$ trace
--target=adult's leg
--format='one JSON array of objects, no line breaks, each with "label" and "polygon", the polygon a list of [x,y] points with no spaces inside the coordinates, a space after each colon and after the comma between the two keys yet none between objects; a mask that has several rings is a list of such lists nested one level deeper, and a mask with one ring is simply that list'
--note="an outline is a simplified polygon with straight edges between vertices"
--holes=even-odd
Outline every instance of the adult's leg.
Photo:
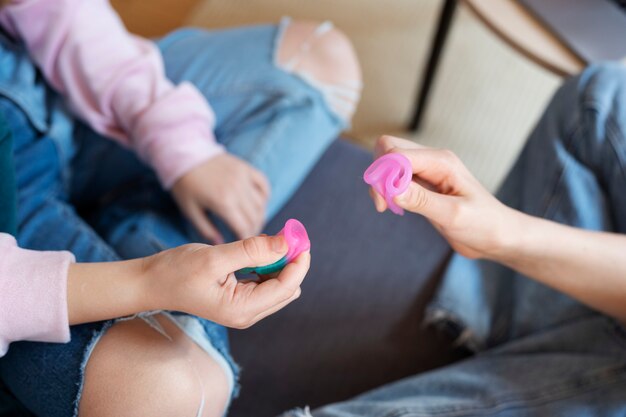
[{"label": "adult's leg", "polygon": [[626,387],[626,333],[612,321],[600,316],[594,316],[534,335],[521,338],[496,349],[455,364],[394,383],[370,392],[346,402],[330,405],[310,413],[306,410],[296,410],[286,413],[283,417],[362,417],[367,416],[422,417],[432,416],[444,417],[479,416],[502,417],[560,416],[574,416],[583,415],[609,417],[625,415],[626,407],[623,398]]},{"label": "adult's leg", "polygon": [[[463,362],[390,385],[341,404],[328,406],[313,413],[314,417],[382,416],[480,416],[578,415],[611,416],[622,415],[626,408],[621,399],[626,391],[626,330],[615,321],[588,310],[575,301],[513,273],[486,263],[467,261],[455,255],[452,266],[446,271],[444,287],[438,297],[471,325],[485,324],[490,332],[483,353]],[[532,214],[575,226],[624,233],[626,201],[622,192],[626,184],[626,69],[616,64],[590,67],[580,76],[568,81],[556,94],[499,194],[506,203]],[[488,323],[480,322],[482,308],[487,310]],[[289,415],[306,415],[299,411]]]},{"label": "adult's leg", "polygon": [[[493,327],[505,333],[491,339],[490,344],[508,338],[516,340],[498,349],[496,359],[490,351],[466,362],[380,389],[355,400],[322,409],[314,416],[388,415],[566,415],[585,408],[591,415],[616,415],[623,411],[615,400],[624,392],[623,339],[612,354],[607,354],[602,348],[613,345],[623,331],[618,325],[595,315],[575,302],[518,277],[514,285],[510,274],[496,266],[469,261],[456,256],[447,272],[445,284],[439,298],[451,310],[470,322],[472,330]],[[624,185],[624,131],[619,122],[624,120],[624,68],[608,66],[589,69],[580,77],[567,83],[557,94],[504,186],[501,198],[513,207],[581,227],[622,231],[623,197],[619,191]],[[577,324],[559,329],[558,322],[570,323],[577,318],[579,323],[592,323],[587,330]],[[556,331],[533,334],[533,329],[546,328],[551,319]],[[525,387],[538,387],[538,391],[529,391]],[[535,338],[544,340],[535,345]],[[486,317],[480,313],[487,308]]]},{"label": "adult's leg", "polygon": [[[586,229],[626,233],[626,198],[623,191],[626,187],[626,68],[619,64],[605,64],[590,67],[579,76],[568,80],[557,92],[532,133],[523,151],[504,184],[498,196],[505,204],[535,216]],[[594,313],[575,300],[492,262],[470,260],[455,254],[445,275],[442,287],[430,312],[431,321],[457,330],[457,335],[476,351]]]}]

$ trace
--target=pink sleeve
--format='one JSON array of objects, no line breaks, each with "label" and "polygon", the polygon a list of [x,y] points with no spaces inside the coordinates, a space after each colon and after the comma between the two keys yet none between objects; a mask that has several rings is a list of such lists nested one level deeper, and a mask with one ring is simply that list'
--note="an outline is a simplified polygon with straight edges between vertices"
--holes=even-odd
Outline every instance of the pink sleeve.
[{"label": "pink sleeve", "polygon": [[13,0],[10,4],[0,11],[0,24],[10,33],[24,42],[34,60],[50,84],[67,99],[72,109],[96,130],[134,149],[142,159],[154,168],[165,188],[170,188],[178,178],[190,170],[223,150],[213,136],[214,114],[205,99],[193,85],[186,83],[175,86],[165,77],[162,57],[153,42],[129,34],[107,0]]},{"label": "pink sleeve", "polygon": [[22,340],[49,342],[67,342],[70,338],[67,305],[67,276],[69,264],[74,262],[74,256],[67,252],[42,252],[20,249],[12,236],[0,233],[0,357],[5,354],[11,342]]}]

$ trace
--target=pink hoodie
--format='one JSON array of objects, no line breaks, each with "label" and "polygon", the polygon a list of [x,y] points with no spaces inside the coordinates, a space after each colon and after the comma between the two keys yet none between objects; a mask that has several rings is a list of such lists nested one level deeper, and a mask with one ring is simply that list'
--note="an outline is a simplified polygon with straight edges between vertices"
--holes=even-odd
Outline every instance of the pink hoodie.
[{"label": "pink hoodie", "polygon": [[[107,0],[14,0],[0,10],[0,25],[13,36],[23,41],[36,64],[52,87],[64,96],[74,112],[97,131],[135,150],[140,157],[155,169],[163,186],[168,189],[183,175],[199,164],[224,151],[213,136],[214,114],[205,99],[192,84],[185,83],[175,86],[165,78],[162,57],[153,42],[129,34]],[[63,342],[69,338],[65,288],[67,267],[72,258],[68,253],[38,253],[19,249],[11,237],[0,234],[0,357],[6,352],[8,342],[22,339]]]},{"label": "pink hoodie", "polygon": [[38,252],[18,248],[13,237],[6,234],[0,234],[0,357],[6,353],[9,343],[19,340],[25,340],[55,342],[69,342],[69,332],[67,302],[67,272],[69,264],[74,261],[74,256],[67,252]]}]

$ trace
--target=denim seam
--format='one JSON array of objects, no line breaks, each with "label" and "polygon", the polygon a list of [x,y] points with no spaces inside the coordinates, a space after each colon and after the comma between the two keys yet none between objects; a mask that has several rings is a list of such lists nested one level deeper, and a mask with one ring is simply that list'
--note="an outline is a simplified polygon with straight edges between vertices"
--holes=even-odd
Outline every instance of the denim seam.
[{"label": "denim seam", "polygon": [[619,152],[620,146],[620,139],[616,136],[621,136],[621,141],[622,147],[625,142],[626,144],[626,139],[623,135],[620,135],[621,131],[618,122],[612,117],[610,117],[607,122],[607,138],[612,151],[618,161],[617,166],[621,170],[622,177],[626,178],[626,161],[622,160],[624,159],[622,153]]},{"label": "denim seam", "polygon": [[0,96],[8,100],[22,111],[28,120],[39,133],[45,133],[47,130],[45,123],[40,120],[29,111],[27,110],[28,106],[25,105],[29,100],[20,92],[13,89],[11,90],[7,89],[0,85]]},{"label": "denim seam", "polygon": [[[559,168],[554,185],[549,193],[547,190],[543,200],[544,207],[537,215],[552,219],[549,215],[550,211],[560,202],[564,194],[556,192],[563,182],[565,174],[569,167],[569,161],[565,161],[565,163]],[[565,136],[566,138],[563,142],[565,148],[569,153],[573,154],[574,152],[572,148],[575,146],[575,138],[581,130],[578,120],[569,130]]]},{"label": "denim seam", "polygon": [[473,406],[449,406],[433,407],[427,410],[414,410],[408,407],[381,415],[381,417],[426,417],[435,415],[449,417],[458,417],[474,415],[479,412],[482,415],[491,414],[509,409],[532,406],[537,406],[548,402],[570,397],[576,394],[590,391],[598,389],[618,383],[626,381],[626,364],[623,364],[618,367],[618,371],[610,378],[603,378],[605,370],[598,371],[586,376],[587,380],[581,383],[569,384],[555,388],[547,393],[542,390],[537,390],[532,398],[526,399],[519,396],[519,394],[505,396],[492,400],[491,405]]}]

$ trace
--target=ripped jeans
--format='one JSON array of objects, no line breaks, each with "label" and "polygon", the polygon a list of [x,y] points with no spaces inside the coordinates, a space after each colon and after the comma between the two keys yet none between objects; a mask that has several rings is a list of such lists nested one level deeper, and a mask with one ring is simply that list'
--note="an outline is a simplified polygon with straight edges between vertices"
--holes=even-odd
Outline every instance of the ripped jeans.
[{"label": "ripped jeans", "polygon": [[[491,262],[467,259],[457,254],[453,257],[444,274],[442,285],[429,309],[428,322],[456,337],[457,342],[475,353],[469,358],[445,367],[401,380],[344,402],[326,406],[312,412],[307,409],[288,412],[284,417],[429,417],[493,416],[504,417],[535,416],[622,416],[626,414],[626,329],[614,320],[589,309],[575,300],[504,267]],[[498,197],[509,206],[535,216],[586,229],[626,233],[626,68],[620,64],[603,64],[588,68],[579,76],[569,80],[559,89],[531,135],[523,151],[502,187]],[[602,279],[598,275],[587,279]]]},{"label": "ripped jeans", "polygon": [[[160,187],[153,172],[128,151],[76,120],[66,111],[61,99],[47,86],[20,45],[0,36],[0,53],[3,57],[3,70],[0,74],[0,112],[6,115],[15,140],[15,157],[18,188],[18,240],[21,246],[38,250],[70,250],[80,262],[98,262],[146,256],[167,248],[198,240],[198,236],[181,215],[170,196]],[[286,22],[280,27],[271,25],[215,31],[192,29],[180,30],[158,41],[164,60],[167,76],[174,82],[190,81],[207,97],[216,115],[216,137],[231,153],[245,160],[266,174],[272,188],[272,194],[267,207],[268,218],[272,217],[289,199],[325,150],[349,121],[331,108],[326,93],[300,76],[276,65],[274,55]],[[30,410],[38,415],[65,417],[75,415],[82,390],[84,368],[96,343],[113,321],[72,326],[69,344],[19,342],[11,345],[8,354],[0,360],[0,377],[12,393]],[[237,367],[229,356],[226,329],[212,322],[194,317],[173,314],[177,325],[212,356],[218,355],[232,380],[236,380]]]}]

